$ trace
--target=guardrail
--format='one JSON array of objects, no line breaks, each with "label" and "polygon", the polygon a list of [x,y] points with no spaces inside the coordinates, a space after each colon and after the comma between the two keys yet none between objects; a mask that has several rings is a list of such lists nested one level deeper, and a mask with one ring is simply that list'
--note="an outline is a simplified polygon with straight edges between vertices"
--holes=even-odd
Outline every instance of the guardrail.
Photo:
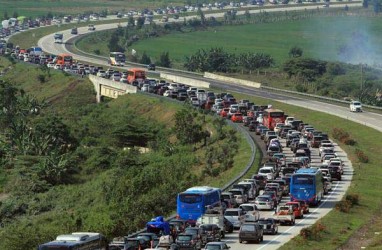
[{"label": "guardrail", "polygon": [[[227,124],[235,129],[244,136],[246,140],[249,144],[251,148],[251,157],[248,162],[246,166],[238,175],[233,178],[226,184],[221,188],[224,192],[226,190],[234,184],[246,174],[251,168],[255,160],[257,151],[257,148],[254,141],[247,131],[242,127],[241,127],[237,124],[232,122],[232,121],[227,120]],[[145,95],[153,96],[152,97],[162,98],[166,100],[171,100],[175,102],[181,103],[183,102],[179,101],[169,98],[149,93],[143,92],[138,92]],[[143,229],[136,232],[129,234],[129,237],[134,237],[141,233],[145,232],[147,230]],[[164,219],[168,221],[175,218],[177,214],[174,214]]]},{"label": "guardrail", "polygon": [[[270,87],[262,85],[261,88],[262,89],[269,90],[277,92],[287,93],[295,95],[299,95],[301,96],[313,98],[326,101],[329,102],[341,103],[342,104],[349,105],[350,103],[349,101],[341,100],[333,98],[321,96],[310,94],[294,91],[281,89]],[[362,106],[370,109],[381,110],[382,110],[382,107],[367,105],[362,104]]]}]

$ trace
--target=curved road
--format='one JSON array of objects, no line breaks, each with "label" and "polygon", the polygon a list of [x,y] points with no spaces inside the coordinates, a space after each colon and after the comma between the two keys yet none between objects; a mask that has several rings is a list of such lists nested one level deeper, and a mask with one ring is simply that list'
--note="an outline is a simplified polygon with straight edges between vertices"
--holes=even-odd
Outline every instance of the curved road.
[{"label": "curved road", "polygon": [[[342,181],[333,182],[333,190],[329,195],[325,196],[325,199],[318,208],[311,208],[311,213],[305,216],[304,219],[296,220],[296,225],[290,227],[286,226],[280,226],[278,235],[264,236],[264,242],[258,245],[252,244],[242,244],[238,243],[238,236],[236,231],[232,234],[227,234],[226,240],[232,249],[276,249],[299,233],[302,228],[313,224],[320,218],[326,215],[334,206],[336,202],[340,200],[345,193],[350,183],[353,173],[351,163],[347,158],[345,153],[336,145],[336,150],[339,155],[346,162],[345,173]],[[307,108],[312,110],[321,111],[354,121],[381,131],[382,115],[370,112],[358,113],[351,113],[348,108],[339,106],[332,104],[323,103],[318,101],[306,100],[302,98],[292,97],[262,90],[238,85],[228,84],[224,82],[209,80],[212,86],[226,89],[233,92],[240,92],[251,95],[271,99],[290,104]],[[38,44],[45,51],[52,54],[69,53],[65,44],[55,44],[53,41],[53,34],[44,37],[39,40]],[[107,66],[106,60],[101,58],[97,59],[81,55],[73,55],[76,60]],[[104,30],[118,27],[117,23],[113,24],[96,25],[97,30]],[[75,36],[70,34],[70,29],[64,32],[65,43]],[[270,211],[261,211],[261,217],[269,217],[273,213]],[[78,28],[79,35],[88,33],[87,27]],[[318,157],[317,152],[313,152],[313,162],[318,162]],[[287,151],[287,155],[291,157],[292,153]],[[303,6],[302,8],[308,8],[311,6]],[[300,7],[293,7],[292,8],[297,9]],[[121,25],[125,25],[123,22]]]}]

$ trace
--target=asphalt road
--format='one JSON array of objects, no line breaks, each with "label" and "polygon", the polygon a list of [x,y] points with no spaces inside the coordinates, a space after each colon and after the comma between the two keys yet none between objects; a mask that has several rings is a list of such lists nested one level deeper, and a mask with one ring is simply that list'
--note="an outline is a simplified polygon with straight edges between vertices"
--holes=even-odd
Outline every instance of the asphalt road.
[{"label": "asphalt road", "polygon": [[[325,195],[323,200],[318,207],[310,207],[310,214],[305,214],[303,219],[296,219],[296,224],[293,226],[279,226],[278,229],[279,233],[276,235],[264,235],[264,240],[261,244],[249,243],[239,243],[238,238],[238,230],[236,230],[231,234],[226,234],[225,240],[229,246],[230,245],[232,250],[237,250],[270,249],[277,249],[299,233],[302,228],[307,227],[315,223],[316,221],[324,216],[335,206],[336,202],[340,201],[345,193],[351,182],[353,171],[352,163],[349,161],[345,152],[335,144],[335,151],[340,158],[344,161],[345,165],[344,170],[344,174],[341,181],[333,181],[332,185],[333,189],[328,195]],[[264,142],[254,132],[250,132],[251,135],[259,146],[260,145],[264,155],[265,151]],[[320,158],[318,154],[318,149],[312,149],[312,164],[316,163],[320,163]],[[285,146],[285,140],[281,140],[284,147],[284,152],[287,156],[287,160],[290,161],[293,156],[293,152]],[[272,217],[274,211],[260,211],[260,217]],[[281,204],[289,201],[288,197],[283,197]]]}]

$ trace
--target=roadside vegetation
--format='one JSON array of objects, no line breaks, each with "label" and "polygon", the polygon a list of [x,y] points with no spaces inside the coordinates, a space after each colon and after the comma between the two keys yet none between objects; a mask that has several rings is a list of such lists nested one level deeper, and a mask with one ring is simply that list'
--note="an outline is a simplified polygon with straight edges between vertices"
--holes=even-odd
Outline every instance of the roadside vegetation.
[{"label": "roadside vegetation", "polygon": [[251,152],[245,139],[218,117],[212,117],[191,107],[140,94],[125,96],[99,104],[95,104],[95,95],[92,84],[87,80],[59,72],[21,63],[13,64],[2,58],[0,63],[9,69],[0,81],[0,93],[2,116],[0,123],[2,130],[0,137],[1,167],[1,192],[7,196],[0,201],[0,220],[4,227],[0,232],[0,249],[32,249],[40,243],[50,240],[62,232],[75,231],[99,231],[110,237],[127,234],[143,227],[144,223],[158,215],[169,215],[174,211],[176,194],[193,185],[220,185],[228,182],[248,164]]}]

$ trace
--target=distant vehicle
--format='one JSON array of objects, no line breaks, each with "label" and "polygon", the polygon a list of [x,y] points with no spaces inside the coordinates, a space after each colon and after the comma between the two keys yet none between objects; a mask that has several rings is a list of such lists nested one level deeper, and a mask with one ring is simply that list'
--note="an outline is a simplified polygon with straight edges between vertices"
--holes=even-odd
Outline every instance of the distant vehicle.
[{"label": "distant vehicle", "polygon": [[271,234],[276,235],[278,232],[278,226],[276,222],[273,218],[261,218],[260,220],[259,218],[258,224],[260,224],[263,228],[263,233],[266,234]]},{"label": "distant vehicle", "polygon": [[73,59],[72,55],[68,54],[64,54],[66,53],[62,54],[59,54],[55,59],[55,64],[58,65],[72,65],[73,63]]},{"label": "distant vehicle", "polygon": [[227,250],[231,248],[232,247],[228,246],[225,242],[210,242],[208,243],[207,243],[204,249],[205,250]]},{"label": "distant vehicle", "polygon": [[41,245],[36,249],[40,250],[59,249],[61,250],[80,249],[107,249],[108,243],[107,245],[107,240],[103,235],[99,233],[89,232],[75,232],[75,233],[57,236],[55,240]]},{"label": "distant vehicle", "polygon": [[126,57],[124,53],[120,52],[110,52],[109,57],[108,63],[113,66],[124,66],[126,61]]},{"label": "distant vehicle", "polygon": [[43,52],[41,47],[34,46],[36,47],[32,47],[27,50],[27,51],[29,54],[30,55],[38,56],[42,55]]},{"label": "distant vehicle", "polygon": [[361,102],[357,101],[352,101],[350,104],[350,111],[353,112],[362,112],[363,110],[362,111],[362,106]]},{"label": "distant vehicle", "polygon": [[95,31],[96,29],[94,25],[93,24],[89,24],[88,26],[88,30],[91,31]]},{"label": "distant vehicle", "polygon": [[131,84],[135,81],[144,81],[146,78],[146,72],[144,70],[136,68],[132,68],[127,71],[128,73],[128,74],[127,78],[129,83]]},{"label": "distant vehicle", "polygon": [[157,70],[156,69],[156,68],[155,64],[151,63],[149,65],[148,63],[147,69],[153,71]]},{"label": "distant vehicle", "polygon": [[55,34],[54,35],[54,42],[57,43],[63,43],[63,34],[61,33],[57,33]]},{"label": "distant vehicle", "polygon": [[284,111],[271,108],[273,109],[265,109],[262,116],[262,122],[269,130],[273,130],[276,126],[277,123],[281,123],[285,122],[285,118]]},{"label": "distant vehicle", "polygon": [[73,35],[77,35],[78,34],[78,30],[77,27],[75,27],[71,29],[71,34]]}]

